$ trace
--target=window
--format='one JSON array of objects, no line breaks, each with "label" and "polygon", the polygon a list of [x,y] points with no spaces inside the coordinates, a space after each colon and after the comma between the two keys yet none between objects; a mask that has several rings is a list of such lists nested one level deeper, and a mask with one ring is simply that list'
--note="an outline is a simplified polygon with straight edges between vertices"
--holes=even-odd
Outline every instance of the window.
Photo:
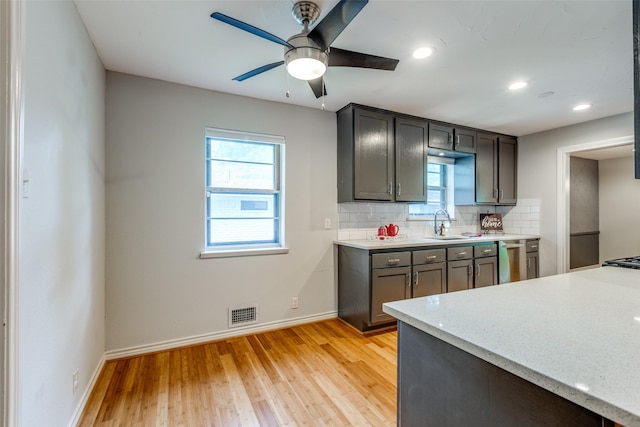
[{"label": "window", "polygon": [[409,204],[409,211],[410,217],[417,218],[428,216],[433,216],[436,211],[440,209],[446,209],[453,218],[453,171],[454,165],[449,159],[429,158],[426,169],[427,195],[427,202],[418,204]]},{"label": "window", "polygon": [[206,201],[206,244],[205,252],[247,251],[239,255],[258,253],[256,251],[283,248],[284,244],[283,210],[284,202],[282,183],[282,166],[284,162],[284,138],[275,136],[262,135],[216,129],[206,129]]}]

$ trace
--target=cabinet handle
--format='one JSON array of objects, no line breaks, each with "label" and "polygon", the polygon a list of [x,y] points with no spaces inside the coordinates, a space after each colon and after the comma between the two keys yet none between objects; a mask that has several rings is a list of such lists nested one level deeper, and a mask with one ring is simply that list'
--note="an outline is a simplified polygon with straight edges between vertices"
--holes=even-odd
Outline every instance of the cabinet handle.
[{"label": "cabinet handle", "polygon": [[538,247],[538,245],[530,245],[530,248],[535,249],[539,248]]},{"label": "cabinet handle", "polygon": [[393,183],[391,182],[389,182],[388,187],[388,194],[391,195],[393,194]]},{"label": "cabinet handle", "polygon": [[531,258],[527,258],[527,268],[530,268],[531,260]]},{"label": "cabinet handle", "polygon": [[460,144],[460,136],[458,135],[456,135],[456,146],[459,146]]},{"label": "cabinet handle", "polygon": [[468,275],[471,276],[473,275],[473,266],[471,263],[468,267]]},{"label": "cabinet handle", "polygon": [[504,190],[502,189],[500,189],[500,199],[501,201],[504,197]]},{"label": "cabinet handle", "polygon": [[480,274],[480,265],[478,264],[476,264],[476,276],[479,276]]},{"label": "cabinet handle", "polygon": [[397,185],[397,195],[400,196],[401,194],[401,185],[399,182]]},{"label": "cabinet handle", "polygon": [[453,147],[453,134],[449,134],[449,145],[452,145]]},{"label": "cabinet handle", "polygon": [[400,259],[388,259],[387,262],[389,264],[398,264],[400,261]]},{"label": "cabinet handle", "polygon": [[419,282],[419,272],[416,271],[414,274],[414,287],[417,287]]},{"label": "cabinet handle", "polygon": [[434,255],[432,256],[427,256],[426,255],[425,260],[430,260],[435,259],[438,257]]},{"label": "cabinet handle", "polygon": [[405,276],[406,280],[406,284],[408,288],[411,288],[411,277],[410,273],[407,273]]},{"label": "cabinet handle", "polygon": [[483,253],[488,253],[492,252],[492,249],[487,249],[483,250]]},{"label": "cabinet handle", "polygon": [[456,255],[459,257],[467,254],[467,252],[465,251],[461,252],[460,252]]},{"label": "cabinet handle", "polygon": [[493,196],[496,200],[498,197],[498,190],[499,189],[495,188],[493,190]]}]

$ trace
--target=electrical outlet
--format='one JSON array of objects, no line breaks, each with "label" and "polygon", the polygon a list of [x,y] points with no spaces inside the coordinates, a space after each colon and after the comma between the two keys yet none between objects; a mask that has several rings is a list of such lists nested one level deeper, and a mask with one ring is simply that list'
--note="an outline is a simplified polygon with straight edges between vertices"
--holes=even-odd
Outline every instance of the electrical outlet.
[{"label": "electrical outlet", "polygon": [[75,394],[78,388],[79,380],[79,370],[77,369],[73,372],[72,376],[73,386],[73,393]]},{"label": "electrical outlet", "polygon": [[291,308],[293,309],[297,309],[299,307],[298,302],[298,298],[297,296],[293,296],[291,300]]},{"label": "electrical outlet", "polygon": [[330,218],[326,218],[325,220],[324,227],[326,229],[330,229],[331,227],[331,222]]}]

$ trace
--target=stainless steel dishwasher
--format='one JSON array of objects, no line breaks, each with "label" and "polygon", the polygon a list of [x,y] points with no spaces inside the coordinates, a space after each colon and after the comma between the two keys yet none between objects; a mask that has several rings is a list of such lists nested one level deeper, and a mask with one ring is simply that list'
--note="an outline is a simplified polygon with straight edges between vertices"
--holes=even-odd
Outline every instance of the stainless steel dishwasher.
[{"label": "stainless steel dishwasher", "polygon": [[498,258],[499,280],[499,284],[514,282],[527,279],[526,252],[526,240],[517,240],[499,241],[498,248]]}]

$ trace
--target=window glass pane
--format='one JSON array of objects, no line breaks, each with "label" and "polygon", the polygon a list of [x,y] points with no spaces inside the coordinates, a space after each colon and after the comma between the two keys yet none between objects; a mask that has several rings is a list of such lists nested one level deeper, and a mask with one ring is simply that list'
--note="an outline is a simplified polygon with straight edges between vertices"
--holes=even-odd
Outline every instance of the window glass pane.
[{"label": "window glass pane", "polygon": [[432,172],[441,173],[442,171],[442,167],[443,165],[435,163],[427,163],[427,172]]},{"label": "window glass pane", "polygon": [[275,161],[275,146],[272,144],[264,144],[244,142],[207,138],[209,148],[208,153],[208,157],[212,159],[242,161],[240,162],[266,163],[273,164]]},{"label": "window glass pane", "polygon": [[443,180],[444,176],[440,174],[436,174],[428,173],[427,176],[427,186],[430,187],[435,186],[439,187],[444,185]]},{"label": "window glass pane", "polygon": [[225,161],[211,160],[207,169],[209,176],[207,180],[207,185],[211,187],[227,188],[259,189],[266,190],[271,190],[275,189],[275,166],[271,164],[242,163]]},{"label": "window glass pane", "polygon": [[277,200],[275,194],[266,195],[258,194],[240,194],[212,193],[208,198],[208,217],[220,219],[225,218],[273,218],[277,216],[275,207]]},{"label": "window glass pane", "polygon": [[277,242],[276,238],[279,220],[266,218],[264,219],[212,219],[208,220],[208,239],[207,246],[213,246],[243,244],[270,243]]}]

